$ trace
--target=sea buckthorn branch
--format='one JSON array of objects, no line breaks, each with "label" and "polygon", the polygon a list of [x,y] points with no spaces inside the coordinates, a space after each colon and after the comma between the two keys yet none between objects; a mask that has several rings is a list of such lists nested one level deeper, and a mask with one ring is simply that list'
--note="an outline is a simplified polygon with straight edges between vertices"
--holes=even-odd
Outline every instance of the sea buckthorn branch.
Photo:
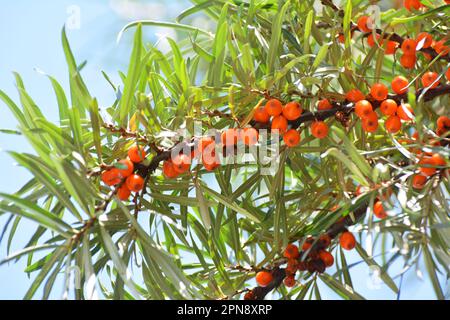
[{"label": "sea buckthorn branch", "polygon": [[[287,274],[286,268],[282,268],[277,265],[271,271],[273,279],[267,286],[257,286],[247,292],[245,299],[250,300],[263,300],[267,294],[281,285]],[[340,234],[346,231],[348,227],[357,223],[367,212],[368,202],[363,202],[357,209],[353,211],[353,217],[350,215],[345,216],[330,226],[324,234],[329,236],[331,240],[335,238]],[[306,251],[300,251],[298,262],[303,262],[306,255],[316,254],[328,246],[319,240],[312,243],[311,247]],[[321,273],[325,271],[325,265],[313,265],[314,270],[306,270],[309,272],[315,272],[317,271]],[[280,259],[279,264],[286,263],[288,259],[284,258]]]}]

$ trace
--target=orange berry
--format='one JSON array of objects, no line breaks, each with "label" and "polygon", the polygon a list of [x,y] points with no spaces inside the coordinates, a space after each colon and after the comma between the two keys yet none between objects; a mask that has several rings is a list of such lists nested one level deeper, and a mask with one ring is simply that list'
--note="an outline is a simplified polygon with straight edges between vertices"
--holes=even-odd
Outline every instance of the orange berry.
[{"label": "orange berry", "polygon": [[314,241],[315,240],[311,237],[308,237],[302,245],[302,251],[306,251],[311,248],[312,244]]},{"label": "orange berry", "polygon": [[415,55],[411,55],[403,54],[400,59],[400,63],[404,68],[409,69],[413,69],[415,66],[416,61],[416,57]]},{"label": "orange berry", "polygon": [[[344,34],[340,33],[338,36],[338,41],[343,44],[345,43],[345,39]],[[351,30],[351,38],[353,38],[354,32],[354,30]]]},{"label": "orange berry", "polygon": [[438,79],[439,75],[435,72],[426,72],[426,73],[422,75],[421,80],[423,86],[425,87],[429,87],[434,88],[438,86],[440,82]]},{"label": "orange berry", "polygon": [[357,21],[357,25],[358,27],[361,32],[366,32],[366,33],[371,31],[372,29],[369,27],[368,22],[372,23],[369,16],[361,16]]},{"label": "orange berry", "polygon": [[299,103],[295,101],[291,102],[290,102],[285,105],[282,112],[283,116],[288,120],[295,120],[299,118],[303,111]]},{"label": "orange berry", "polygon": [[434,161],[430,158],[423,158],[423,159],[419,161],[419,169],[422,174],[423,175],[428,176],[426,177],[431,176],[435,174],[437,170],[433,167],[429,167],[435,165]]},{"label": "orange berry", "polygon": [[445,44],[447,40],[446,39],[442,39],[442,40],[435,42],[435,43],[433,47],[436,52],[441,55],[445,55],[449,54],[450,50],[450,47],[446,45]]},{"label": "orange berry", "polygon": [[118,198],[122,201],[127,201],[129,198],[131,194],[131,192],[128,188],[126,184],[124,184],[118,189],[117,194]]},{"label": "orange berry", "polygon": [[446,166],[446,162],[444,158],[439,154],[438,153],[434,153],[431,157],[431,162],[433,165],[441,167]]},{"label": "orange berry", "polygon": [[369,132],[374,132],[377,130],[378,126],[378,115],[374,112],[371,113],[364,118],[362,120],[362,127],[364,131]]},{"label": "orange berry", "polygon": [[374,205],[373,209],[374,213],[375,216],[380,219],[383,219],[387,217],[387,213],[386,213],[382,203],[379,199],[378,201],[375,202]]},{"label": "orange berry", "polygon": [[229,128],[222,132],[221,137],[222,144],[225,146],[231,146],[237,144],[238,138],[238,133],[236,129],[232,128]]},{"label": "orange berry", "polygon": [[295,286],[296,282],[295,277],[292,275],[288,275],[290,276],[285,277],[283,281],[283,282],[285,286],[290,288],[291,287]]},{"label": "orange berry", "polygon": [[311,128],[311,132],[313,136],[319,139],[321,139],[325,138],[328,134],[329,129],[326,123],[322,121],[316,121],[312,123]]},{"label": "orange berry", "polygon": [[265,108],[266,112],[271,116],[277,116],[281,114],[282,112],[283,106],[281,102],[279,100],[275,99],[271,99],[266,103]]},{"label": "orange berry", "polygon": [[330,103],[328,99],[323,99],[318,102],[318,108],[319,112],[321,110],[328,110],[332,108],[332,104]]},{"label": "orange berry", "polygon": [[174,169],[173,162],[169,160],[165,160],[163,164],[163,174],[168,178],[173,179],[171,178],[175,178],[180,174]]},{"label": "orange berry", "polygon": [[342,233],[339,239],[340,244],[343,249],[348,250],[352,250],[356,245],[356,241],[354,235],[350,232],[346,231]]},{"label": "orange berry", "polygon": [[199,140],[198,139],[198,143],[197,147],[199,152],[202,153],[203,153],[206,148],[208,148],[208,146],[212,145],[216,142],[215,141],[212,137],[204,137]]},{"label": "orange berry", "polygon": [[216,156],[216,152],[214,149],[210,152],[206,152],[208,151],[203,152],[202,157],[202,161],[204,168],[208,171],[212,171],[216,169],[216,168],[220,166],[220,159]]},{"label": "orange berry", "polygon": [[323,250],[322,249],[319,253],[319,257],[324,263],[326,267],[331,267],[334,263],[334,259],[333,255],[330,252]]},{"label": "orange berry", "polygon": [[397,116],[400,117],[401,120],[407,121],[411,121],[412,119],[408,113],[406,112],[409,112],[413,117],[414,113],[412,107],[407,103],[403,104],[401,104],[397,109]]},{"label": "orange berry", "polygon": [[401,128],[401,121],[399,117],[394,115],[391,115],[386,119],[385,124],[386,131],[390,133],[397,133]]},{"label": "orange berry", "polygon": [[[375,44],[375,40],[373,36],[373,34],[370,34],[367,38],[367,42],[369,46],[369,47],[373,47]],[[376,37],[377,43],[380,37],[377,33]]]},{"label": "orange berry", "polygon": [[361,100],[363,100],[365,99],[365,95],[359,90],[357,89],[353,89],[346,93],[346,99],[351,102],[355,103]]},{"label": "orange berry", "polygon": [[290,129],[284,134],[283,139],[285,143],[288,147],[295,147],[300,142],[301,138],[300,134],[297,130],[293,129]]},{"label": "orange berry", "polygon": [[279,116],[275,116],[272,120],[272,122],[271,127],[272,131],[279,130],[279,134],[283,134],[287,131],[288,123],[287,119],[284,116],[280,115]]},{"label": "orange berry", "polygon": [[448,68],[445,74],[446,77],[449,82],[450,80],[450,68]]},{"label": "orange berry", "polygon": [[412,180],[412,184],[413,188],[418,189],[418,190],[423,189],[427,181],[427,177],[421,174],[417,174],[413,176]]},{"label": "orange berry", "polygon": [[370,93],[373,98],[378,101],[382,101],[386,99],[388,95],[388,89],[385,85],[380,83],[373,84],[370,90]]},{"label": "orange berry", "polygon": [[443,129],[450,129],[450,118],[446,116],[440,116],[437,120],[437,127]]},{"label": "orange berry", "polygon": [[408,81],[405,77],[401,76],[397,76],[392,80],[391,85],[391,87],[393,91],[397,94],[403,94],[407,92],[408,90]]},{"label": "orange berry", "polygon": [[380,106],[380,111],[385,115],[392,115],[396,113],[397,107],[398,107],[396,102],[394,100],[390,99],[387,99],[383,101]]},{"label": "orange berry", "polygon": [[126,185],[129,190],[134,192],[138,192],[142,190],[144,186],[145,180],[144,182],[144,178],[136,174],[133,174],[128,177],[126,181]]},{"label": "orange berry", "polygon": [[273,281],[273,277],[271,273],[267,271],[259,271],[256,275],[256,282],[257,282],[259,286],[264,287],[268,285]]},{"label": "orange berry", "polygon": [[294,244],[288,244],[285,249],[284,252],[283,256],[286,258],[291,259],[297,259],[299,256],[299,251],[298,247]]},{"label": "orange berry", "polygon": [[432,45],[433,39],[431,35],[429,33],[425,32],[420,32],[422,33],[419,33],[416,40],[418,45],[418,47],[424,48],[428,48]]},{"label": "orange berry", "polygon": [[384,52],[386,55],[390,55],[395,53],[397,49],[398,45],[398,43],[394,41],[386,40],[385,40],[383,44]]},{"label": "orange berry", "polygon": [[412,9],[417,10],[419,10],[420,9],[422,5],[420,1],[421,0],[404,0],[404,6],[408,11],[412,11]]},{"label": "orange berry", "polygon": [[103,172],[101,178],[104,183],[109,186],[111,186],[119,184],[122,180],[123,177],[122,176],[118,168],[113,168]]},{"label": "orange berry", "polygon": [[417,44],[416,40],[412,39],[406,39],[402,42],[401,49],[405,55],[415,55],[416,51]]},{"label": "orange berry", "polygon": [[245,128],[241,130],[239,130],[239,135],[240,139],[244,142],[245,145],[252,146],[256,144],[258,142],[259,134],[257,130],[253,128]]},{"label": "orange berry", "polygon": [[132,161],[127,159],[125,159],[118,162],[118,167],[119,171],[123,178],[125,178],[129,176],[133,173],[134,169],[134,165]]},{"label": "orange berry", "polygon": [[367,117],[369,115],[373,112],[373,108],[371,103],[369,101],[365,100],[359,100],[355,105],[355,112],[358,117],[363,118]]},{"label": "orange berry", "polygon": [[188,156],[184,154],[178,154],[180,155],[176,155],[172,160],[174,170],[179,174],[185,173],[186,172],[190,169],[191,163],[191,158]]},{"label": "orange berry", "polygon": [[254,120],[261,123],[265,123],[269,122],[270,118],[270,116],[265,107],[263,106],[259,106],[255,111],[253,117]]},{"label": "orange berry", "polygon": [[133,146],[129,149],[128,154],[128,156],[131,161],[135,163],[139,163],[143,161],[145,159],[146,155],[146,153],[143,147]]}]

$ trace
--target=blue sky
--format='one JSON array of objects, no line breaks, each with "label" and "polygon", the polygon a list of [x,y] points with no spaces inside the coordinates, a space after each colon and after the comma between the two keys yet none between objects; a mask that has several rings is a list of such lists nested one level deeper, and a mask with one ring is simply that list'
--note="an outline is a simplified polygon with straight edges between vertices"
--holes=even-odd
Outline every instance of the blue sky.
[{"label": "blue sky", "polygon": [[[87,60],[88,64],[83,70],[83,76],[92,94],[96,96],[102,106],[107,106],[114,101],[114,93],[101,74],[102,69],[119,83],[118,70],[125,70],[128,58],[132,33],[127,33],[118,45],[115,38],[121,27],[127,23],[125,15],[134,16],[147,15],[153,18],[159,14],[161,19],[170,18],[186,6],[186,1],[170,1],[170,5],[155,1],[143,1],[151,6],[148,13],[138,9],[127,12],[121,11],[120,6],[121,1],[87,0],[79,1],[23,0],[3,1],[0,16],[0,88],[17,101],[17,97],[12,71],[16,71],[22,75],[29,93],[50,119],[57,120],[57,110],[56,101],[48,79],[34,69],[37,68],[55,77],[67,89],[68,81],[65,62],[60,41],[61,28],[72,15],[67,9],[75,8],[80,10],[80,29],[67,29],[69,40],[78,62]],[[2,134],[0,138],[0,192],[14,192],[30,177],[26,171],[14,165],[5,150],[32,151],[22,137]],[[32,281],[22,272],[26,261],[22,260],[15,264],[0,266],[0,299],[21,299]],[[380,298],[392,299],[396,297],[382,285],[380,289],[370,289],[367,283],[369,269],[364,263],[355,268],[354,280],[360,292],[373,299]],[[405,288],[402,298],[434,298],[429,281],[418,281],[413,272],[405,278]],[[30,223],[23,223],[13,243],[13,250],[21,248],[36,226]],[[0,101],[0,129],[15,129],[17,123]],[[155,41],[155,34],[162,30],[147,29],[146,34],[149,41]],[[6,255],[5,240],[0,246],[0,259]],[[4,225],[5,217],[0,217],[0,228]],[[55,298],[59,298],[60,293],[57,288]],[[328,298],[335,298],[333,294],[328,294]]]}]

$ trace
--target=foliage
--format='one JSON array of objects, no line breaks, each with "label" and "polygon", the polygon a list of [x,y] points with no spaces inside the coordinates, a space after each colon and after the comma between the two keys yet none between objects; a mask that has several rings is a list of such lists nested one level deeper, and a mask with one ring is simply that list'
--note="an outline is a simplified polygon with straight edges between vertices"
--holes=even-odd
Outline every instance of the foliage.
[{"label": "foliage", "polygon": [[[375,82],[390,83],[395,75],[406,75],[411,81],[411,90],[420,88],[415,79],[428,69],[444,75],[450,61],[437,56],[429,62],[420,54],[417,69],[406,70],[397,62],[398,55],[386,55],[380,46],[369,48],[365,41],[367,34],[356,33],[351,40],[355,20],[366,11],[369,3],[361,0],[345,1],[338,9],[328,0],[319,5],[314,1],[235,0],[193,1],[193,6],[179,15],[177,22],[138,21],[126,26],[122,32],[136,31],[128,71],[120,74],[123,83],[114,85],[105,74],[117,95],[117,101],[107,109],[110,120],[100,115],[97,99],[87,89],[63,29],[62,42],[70,77],[70,92],[66,93],[55,78],[49,77],[59,110],[59,123],[50,122],[28,94],[19,75],[15,74],[20,100],[20,107],[1,90],[0,97],[17,119],[19,132],[3,130],[3,134],[22,134],[34,148],[35,154],[11,152],[13,160],[32,173],[33,178],[14,194],[0,194],[0,214],[9,216],[0,238],[11,246],[24,218],[34,221],[38,227],[22,251],[8,254],[0,264],[27,259],[26,273],[34,275],[34,280],[24,298],[31,299],[43,287],[43,298],[48,298],[60,273],[65,270],[65,296],[69,295],[68,273],[76,266],[80,271],[81,287],[72,291],[76,300],[103,297],[111,299],[204,299],[237,298],[251,285],[256,271],[262,268],[280,268],[284,246],[328,230],[342,217],[354,219],[355,212],[360,210],[356,250],[365,264],[379,268],[382,281],[400,297],[402,276],[424,261],[438,299],[445,298],[438,274],[449,275],[449,235],[448,171],[432,177],[423,190],[412,189],[410,176],[419,168],[412,148],[424,148],[448,158],[448,147],[428,141],[403,144],[414,128],[421,136],[432,133],[438,116],[448,113],[449,95],[421,96],[424,91],[410,91],[407,97],[415,112],[415,121],[405,124],[397,135],[388,134],[382,126],[373,134],[365,133],[358,118],[353,118],[345,125],[333,116],[337,111],[305,115],[298,124],[303,140],[294,148],[281,148],[275,176],[262,175],[260,165],[224,165],[210,173],[197,164],[190,173],[173,180],[166,179],[161,172],[162,149],[168,150],[177,143],[172,137],[182,127],[191,133],[196,119],[217,130],[251,123],[252,113],[269,96],[285,101],[299,100],[304,110],[315,111],[317,100],[325,98],[341,103],[350,89],[358,88],[364,92]],[[299,278],[300,284],[289,290],[277,285],[275,297],[287,299],[320,298],[318,283],[323,283],[344,299],[361,299],[350,273],[352,266],[336,240],[331,248],[336,260],[335,271],[321,274],[302,272]],[[423,1],[429,10],[420,12],[391,9],[381,12],[382,32],[393,32],[404,39],[426,30],[439,40],[448,30],[449,6],[440,1]],[[150,154],[142,166],[146,176],[146,188],[129,202],[118,201],[114,190],[101,184],[100,171],[126,156],[128,148],[136,143],[145,145]],[[143,40],[142,28],[159,26],[177,29],[185,39],[177,43],[168,37],[171,51],[165,54]],[[199,13],[205,14],[217,24],[214,33],[184,24],[186,18]],[[323,117],[331,127],[329,137],[319,140],[311,135],[307,127],[315,117]],[[372,208],[375,198],[384,196],[387,190],[394,193],[383,202],[391,213],[387,219],[375,219]],[[405,269],[395,275],[389,268],[401,258]],[[359,184],[370,190],[355,198],[355,190]],[[342,32],[345,36],[344,45],[336,39]]]}]

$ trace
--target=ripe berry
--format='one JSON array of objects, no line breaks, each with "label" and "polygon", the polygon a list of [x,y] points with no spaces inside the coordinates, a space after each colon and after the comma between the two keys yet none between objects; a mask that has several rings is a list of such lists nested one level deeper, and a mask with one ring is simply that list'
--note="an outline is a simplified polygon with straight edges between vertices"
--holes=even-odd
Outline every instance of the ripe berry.
[{"label": "ripe berry", "polygon": [[378,115],[374,112],[371,113],[364,118],[362,120],[362,127],[364,131],[369,132],[374,132],[377,130],[378,126]]},{"label": "ripe berry", "polygon": [[435,42],[435,43],[433,47],[436,52],[441,55],[448,55],[450,51],[450,47],[446,45],[445,44],[447,40],[446,39],[442,39],[442,40]]},{"label": "ripe berry", "polygon": [[280,115],[279,116],[275,116],[272,120],[272,122],[271,127],[272,131],[279,130],[279,134],[284,134],[286,131],[288,126],[288,122],[286,118],[284,116]]},{"label": "ripe berry", "polygon": [[370,92],[371,95],[375,100],[382,101],[386,99],[388,95],[388,89],[385,85],[380,83],[375,83],[377,84],[372,85]]},{"label": "ripe berry", "polygon": [[386,55],[390,55],[395,53],[398,46],[398,43],[394,41],[386,40],[383,43],[384,52]]},{"label": "ripe berry", "polygon": [[404,0],[404,6],[408,11],[412,11],[412,9],[417,10],[419,10],[422,5],[420,1],[421,0]]},{"label": "ripe berry", "polygon": [[285,286],[290,288],[291,287],[295,286],[296,281],[294,276],[292,275],[288,275],[290,276],[285,277],[283,281],[283,282]]},{"label": "ripe berry", "polygon": [[396,113],[397,107],[398,107],[396,102],[394,100],[390,99],[387,99],[383,101],[380,106],[380,111],[385,115],[392,115]]},{"label": "ripe berry", "polygon": [[136,146],[134,146],[130,148],[128,152],[128,156],[131,161],[135,163],[139,163],[143,161],[145,159],[146,155],[144,148]]},{"label": "ripe berry", "polygon": [[137,192],[141,191],[143,189],[144,185],[144,179],[140,176],[136,174],[132,174],[134,175],[129,176],[126,181],[126,185],[130,191]]},{"label": "ripe berry", "polygon": [[334,263],[334,259],[333,255],[329,252],[324,250],[321,250],[319,253],[319,258],[322,260],[326,267],[331,267]]},{"label": "ripe berry", "polygon": [[225,146],[231,146],[237,144],[238,138],[238,133],[236,129],[232,128],[229,128],[222,132],[221,137],[222,144]]},{"label": "ripe berry", "polygon": [[426,72],[426,73],[422,75],[421,80],[423,86],[425,87],[429,87],[434,88],[438,86],[440,81],[438,80],[437,80],[439,76],[438,75],[436,72]]},{"label": "ripe berry", "polygon": [[184,154],[178,154],[180,155],[176,155],[172,160],[174,170],[179,174],[181,174],[187,172],[190,168],[191,164],[191,160],[190,157]]},{"label": "ripe berry", "polygon": [[113,168],[103,172],[101,178],[104,183],[109,186],[111,186],[119,184],[123,178],[118,168]]},{"label": "ripe berry", "polygon": [[273,277],[271,273],[267,271],[261,271],[256,274],[256,282],[257,282],[259,286],[264,287],[268,285],[273,281]]},{"label": "ripe berry", "polygon": [[244,143],[245,145],[252,146],[256,144],[258,142],[259,134],[257,130],[253,128],[245,128],[239,131],[240,140],[241,139]]},{"label": "ripe berry", "polygon": [[416,57],[415,55],[411,55],[403,54],[400,59],[400,63],[404,68],[409,69],[413,69],[415,66],[416,61]]},{"label": "ripe berry", "polygon": [[422,174],[428,177],[429,176],[431,176],[435,174],[437,170],[433,167],[429,167],[435,165],[433,160],[430,158],[423,158],[423,159],[419,161],[419,169]]},{"label": "ripe berry", "polygon": [[202,153],[203,153],[205,149],[209,146],[214,144],[215,142],[215,140],[211,137],[203,137],[198,141],[198,145],[197,147],[199,152]]},{"label": "ripe berry", "polygon": [[129,198],[131,194],[131,192],[128,188],[126,184],[124,184],[118,189],[117,194],[118,198],[122,201],[127,201]]},{"label": "ripe berry", "polygon": [[369,47],[373,47],[375,45],[375,41],[377,41],[377,43],[380,37],[377,33],[376,36],[376,40],[374,39],[373,34],[370,34],[367,38],[367,42],[369,46]]},{"label": "ripe berry", "polygon": [[283,116],[288,120],[295,120],[299,118],[303,111],[299,103],[294,101],[292,102],[290,102],[285,105],[282,111]]},{"label": "ripe berry", "polygon": [[357,21],[357,25],[358,27],[361,32],[366,32],[366,33],[371,31],[372,29],[368,26],[368,22],[370,22],[371,24],[370,17],[366,16],[361,16]]},{"label": "ripe berry", "polygon": [[427,177],[421,174],[417,174],[413,176],[412,180],[412,184],[413,188],[420,190],[423,189],[427,181]]},{"label": "ripe berry", "polygon": [[416,40],[419,47],[422,43],[421,48],[428,48],[432,45],[433,39],[431,35],[429,33],[425,32],[420,32],[422,33],[419,33]]},{"label": "ripe berry", "polygon": [[408,90],[408,81],[405,77],[401,76],[397,76],[392,80],[391,85],[391,87],[393,91],[397,94],[403,94],[407,92]]},{"label": "ripe berry", "polygon": [[434,153],[431,157],[431,162],[433,165],[441,167],[446,166],[446,162],[444,158],[439,154],[438,153]]},{"label": "ripe berry", "polygon": [[416,40],[412,39],[406,39],[402,42],[401,49],[405,55],[415,55],[416,51],[417,44]]},{"label": "ripe berry", "polygon": [[315,240],[311,237],[308,237],[302,245],[302,251],[306,251],[311,248],[312,244],[314,241]]},{"label": "ripe berry", "polygon": [[412,107],[411,108],[410,104],[404,103],[406,104],[401,104],[397,109],[397,116],[400,117],[401,120],[407,121],[411,121],[412,119],[412,117],[406,112],[408,111],[413,117],[414,113]]},{"label": "ripe berry", "polygon": [[365,100],[359,100],[355,105],[355,112],[357,116],[361,118],[365,118],[373,112],[373,108],[371,103],[369,101]]},{"label": "ripe berry", "polygon": [[375,216],[380,219],[383,219],[387,217],[387,214],[384,209],[382,202],[379,200],[375,202],[374,205],[373,209],[374,213]]},{"label": "ripe berry", "polygon": [[311,128],[311,132],[313,136],[319,139],[321,139],[325,138],[328,134],[329,129],[326,123],[322,121],[316,121],[312,123]]},{"label": "ripe berry", "polygon": [[133,173],[134,169],[134,165],[133,162],[127,159],[125,159],[118,162],[119,166],[120,166],[119,171],[123,178],[125,178],[129,176]]},{"label": "ripe berry", "polygon": [[216,169],[216,168],[220,166],[220,160],[217,156],[216,153],[217,152],[213,149],[209,150],[206,150],[202,155],[202,161],[203,165],[207,171],[212,171]]},{"label": "ripe berry", "polygon": [[180,174],[174,169],[173,162],[169,160],[165,160],[163,164],[163,174],[168,178],[173,179],[171,178],[175,178]]},{"label": "ripe berry", "polygon": [[[338,41],[343,44],[345,43],[345,39],[344,34],[343,35],[342,33],[338,35]],[[351,30],[351,38],[353,38],[354,32],[354,30]]]},{"label": "ripe berry", "polygon": [[301,138],[300,134],[297,130],[293,129],[290,129],[284,134],[283,139],[285,143],[288,147],[295,147],[300,142]]},{"label": "ripe berry", "polygon": [[297,259],[299,256],[299,250],[297,246],[293,244],[288,244],[285,249],[283,255],[285,258],[292,259]]},{"label": "ripe berry", "polygon": [[450,68],[448,68],[445,74],[446,77],[449,82],[450,80]]},{"label": "ripe berry", "polygon": [[293,259],[288,259],[287,265],[285,270],[286,272],[286,274],[294,275],[298,269],[298,262],[297,258],[291,258]]},{"label": "ripe berry", "polygon": [[271,99],[266,103],[265,108],[266,112],[271,116],[277,116],[281,114],[282,112],[283,105],[282,104],[279,100],[275,99]]},{"label": "ripe berry", "polygon": [[244,296],[244,300],[255,300],[255,295],[253,291],[251,290],[247,292],[246,292]]},{"label": "ripe berry", "polygon": [[339,239],[340,244],[343,249],[348,250],[352,250],[356,245],[356,241],[354,235],[350,232],[346,231],[342,233]]},{"label": "ripe berry", "polygon": [[437,127],[439,128],[446,129],[450,129],[450,118],[446,116],[440,116],[437,120]]},{"label": "ripe berry", "polygon": [[328,110],[332,108],[332,104],[330,103],[328,99],[323,99],[318,102],[318,108],[319,112],[321,110]]},{"label": "ripe berry", "polygon": [[261,123],[265,123],[269,122],[270,118],[270,116],[263,105],[255,110],[253,117],[254,120]]},{"label": "ripe berry", "polygon": [[386,131],[390,133],[397,133],[401,128],[401,121],[399,117],[394,115],[391,115],[386,119],[385,124]]},{"label": "ripe berry", "polygon": [[359,90],[357,89],[353,89],[346,93],[346,99],[351,102],[355,103],[361,100],[364,100],[365,98],[364,94]]}]

